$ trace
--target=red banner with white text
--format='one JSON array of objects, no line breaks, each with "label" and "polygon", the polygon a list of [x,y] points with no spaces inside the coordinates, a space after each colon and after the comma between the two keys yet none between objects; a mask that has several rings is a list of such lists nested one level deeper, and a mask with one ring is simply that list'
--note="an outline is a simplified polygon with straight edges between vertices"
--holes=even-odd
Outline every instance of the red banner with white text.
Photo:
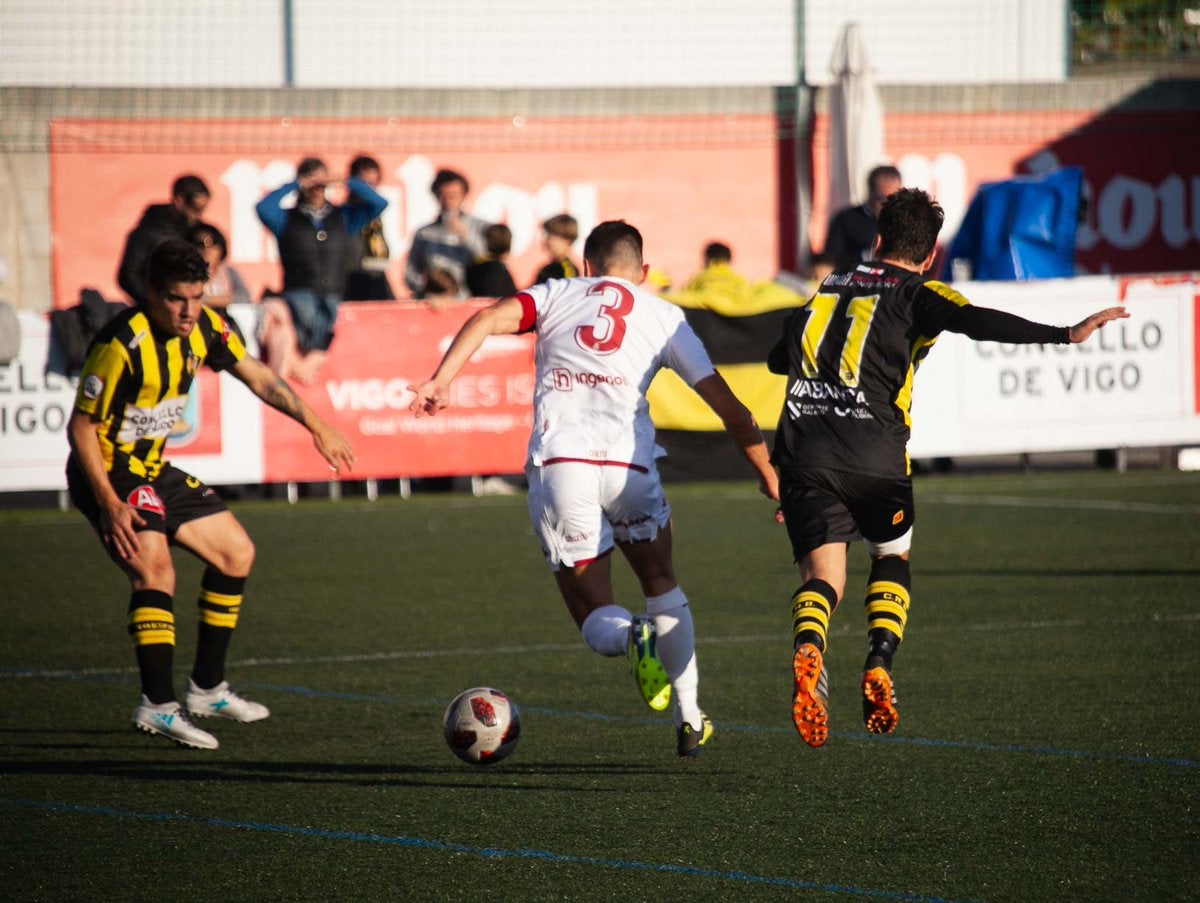
[{"label": "red banner with white text", "polygon": [[[437,312],[422,304],[399,304],[344,304],[340,309],[335,340],[316,379],[309,387],[292,384],[298,395],[321,417],[341,431],[354,447],[358,475],[377,478],[512,473],[522,470],[531,421],[533,385],[533,335],[489,337],[451,386],[451,406],[434,416],[414,417],[407,408],[413,397],[407,386],[429,378],[461,325],[480,305],[473,302]],[[276,411],[264,410],[263,465],[265,482],[305,482],[329,479],[328,467],[315,451],[310,437]]]}]

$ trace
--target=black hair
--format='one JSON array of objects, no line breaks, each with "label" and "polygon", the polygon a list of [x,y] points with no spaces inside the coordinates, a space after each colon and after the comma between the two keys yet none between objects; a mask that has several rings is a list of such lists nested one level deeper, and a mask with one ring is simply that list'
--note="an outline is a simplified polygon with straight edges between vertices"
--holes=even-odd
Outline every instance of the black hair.
[{"label": "black hair", "polygon": [[147,259],[145,274],[147,287],[151,294],[163,295],[171,284],[180,283],[207,282],[209,277],[207,265],[195,245],[182,239],[169,239],[158,244],[151,251]]},{"label": "black hair", "polygon": [[381,167],[376,159],[367,155],[357,155],[351,162],[349,168],[349,175],[352,177],[357,177],[363,172],[369,170],[381,171]]},{"label": "black hair", "polygon": [[211,197],[211,193],[207,185],[202,178],[193,174],[186,174],[176,178],[172,184],[172,198],[183,198],[190,206],[196,197],[203,196]]},{"label": "black hair", "polygon": [[878,216],[878,232],[880,244],[876,255],[878,259],[891,258],[914,264],[921,264],[934,248],[944,220],[943,208],[922,189],[903,188],[891,195],[884,203]]},{"label": "black hair", "polygon": [[218,247],[221,253],[221,261],[225,260],[228,255],[228,246],[224,235],[217,227],[208,223],[198,221],[188,228],[184,236],[186,240],[197,248],[212,247]]},{"label": "black hair", "polygon": [[868,196],[870,197],[876,194],[876,186],[879,180],[884,179],[889,179],[898,181],[902,181],[902,176],[899,170],[895,166],[889,165],[880,165],[871,170],[867,177],[867,186]]},{"label": "black hair", "polygon": [[302,177],[307,176],[319,169],[323,168],[327,168],[323,160],[316,157],[306,157],[301,160],[297,167],[296,175],[298,179]]},{"label": "black hair", "polygon": [[469,192],[469,184],[465,176],[459,172],[448,168],[444,168],[438,170],[431,185],[431,192],[435,194],[444,186],[456,182],[461,183],[463,187],[464,193]]},{"label": "black hair", "polygon": [[604,274],[615,262],[624,261],[639,266],[643,264],[643,240],[639,230],[622,220],[600,222],[587,237],[584,247],[584,256],[596,274]]},{"label": "black hair", "polygon": [[732,253],[731,249],[727,244],[720,242],[711,242],[704,248],[704,259],[706,264],[717,263],[730,263],[732,259]]}]

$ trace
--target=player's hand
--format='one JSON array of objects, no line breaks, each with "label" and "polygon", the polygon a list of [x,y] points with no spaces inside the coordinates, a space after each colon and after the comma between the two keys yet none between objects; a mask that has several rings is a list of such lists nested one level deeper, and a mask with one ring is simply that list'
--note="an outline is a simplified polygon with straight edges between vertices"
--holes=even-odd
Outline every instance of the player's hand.
[{"label": "player's hand", "polygon": [[141,550],[136,528],[147,525],[135,508],[122,502],[118,502],[105,507],[101,514],[100,523],[100,531],[102,540],[106,546],[123,560],[129,561]]},{"label": "player's hand", "polygon": [[425,415],[432,415],[449,406],[449,395],[447,387],[433,380],[416,385],[409,385],[408,390],[414,393],[414,398],[408,409],[417,417]]},{"label": "player's hand", "polygon": [[1130,314],[1122,305],[1105,309],[1091,315],[1079,323],[1069,328],[1068,333],[1069,339],[1072,344],[1078,344],[1087,340],[1095,331],[1111,321],[1118,319],[1128,318]]},{"label": "player's hand", "polygon": [[334,474],[339,475],[344,471],[352,470],[354,459],[353,449],[349,441],[336,430],[328,427],[313,432],[314,444],[318,451],[326,461]]}]

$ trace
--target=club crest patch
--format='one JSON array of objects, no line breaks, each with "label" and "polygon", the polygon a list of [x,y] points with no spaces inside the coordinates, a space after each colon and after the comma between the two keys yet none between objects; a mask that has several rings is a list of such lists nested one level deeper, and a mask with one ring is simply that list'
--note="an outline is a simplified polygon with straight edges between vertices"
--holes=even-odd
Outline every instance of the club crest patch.
[{"label": "club crest patch", "polygon": [[82,393],[85,398],[89,400],[95,400],[103,393],[104,382],[99,376],[92,374],[85,379],[82,389]]},{"label": "club crest patch", "polygon": [[165,507],[153,487],[148,484],[142,484],[134,489],[127,498],[127,503],[136,509],[145,511],[165,517]]}]

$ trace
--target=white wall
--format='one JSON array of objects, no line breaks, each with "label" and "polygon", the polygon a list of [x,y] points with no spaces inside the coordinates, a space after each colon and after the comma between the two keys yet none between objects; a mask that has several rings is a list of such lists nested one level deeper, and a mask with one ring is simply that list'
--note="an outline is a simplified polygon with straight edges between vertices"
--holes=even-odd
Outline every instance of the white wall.
[{"label": "white wall", "polygon": [[[796,0],[422,0],[293,0],[293,83],[302,87],[466,88],[541,88],[788,85],[794,83],[800,51],[810,85],[827,83],[830,55],[841,28],[852,19],[862,24],[881,83],[942,84],[1061,81],[1066,75],[1066,0],[927,0],[917,3],[888,0],[803,0],[805,20],[803,49],[797,49]],[[283,0],[4,0],[0,5],[0,84],[147,87],[218,86],[263,87],[284,85]]]},{"label": "white wall", "polygon": [[857,21],[863,31],[879,84],[969,84],[1064,81],[1067,76],[1067,0],[923,0],[919,3],[878,0],[806,0],[803,57],[806,83],[823,86],[831,81],[830,58],[838,36],[848,22]]}]

